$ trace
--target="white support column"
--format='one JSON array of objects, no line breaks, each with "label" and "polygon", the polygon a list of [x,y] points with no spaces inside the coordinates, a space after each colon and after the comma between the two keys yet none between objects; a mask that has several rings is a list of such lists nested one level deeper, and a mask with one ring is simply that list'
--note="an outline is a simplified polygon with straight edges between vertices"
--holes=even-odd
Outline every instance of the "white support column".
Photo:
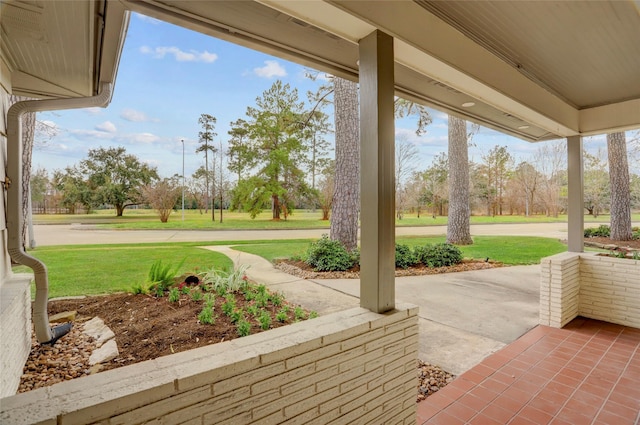
[{"label": "white support column", "polygon": [[393,38],[377,29],[359,42],[359,52],[360,112],[361,174],[361,253],[360,306],[379,313],[395,309],[395,187],[394,114],[394,69]]},{"label": "white support column", "polygon": [[568,252],[583,252],[584,248],[584,222],[583,157],[583,144],[581,136],[572,136],[567,138],[568,172]]}]

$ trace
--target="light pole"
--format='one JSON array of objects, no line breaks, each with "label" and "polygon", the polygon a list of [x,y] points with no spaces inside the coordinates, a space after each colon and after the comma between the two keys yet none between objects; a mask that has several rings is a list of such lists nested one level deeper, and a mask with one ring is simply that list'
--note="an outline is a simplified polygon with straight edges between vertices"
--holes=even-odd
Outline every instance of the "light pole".
[{"label": "light pole", "polygon": [[185,155],[184,144],[184,139],[181,139],[182,147],[182,175],[183,179],[182,186],[182,221],[184,221],[184,205],[185,207],[184,200],[185,180],[185,168],[184,163],[185,165],[185,160],[184,153]]}]

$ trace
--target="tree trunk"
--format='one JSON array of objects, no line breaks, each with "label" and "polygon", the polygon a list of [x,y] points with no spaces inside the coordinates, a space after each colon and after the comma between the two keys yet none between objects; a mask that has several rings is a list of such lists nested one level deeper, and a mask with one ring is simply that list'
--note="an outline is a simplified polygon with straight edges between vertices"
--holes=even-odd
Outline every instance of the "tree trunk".
[{"label": "tree trunk", "polygon": [[625,136],[624,132],[607,134],[607,143],[611,192],[611,218],[610,223],[611,233],[610,235],[611,239],[624,241],[632,239],[630,187],[629,172]]},{"label": "tree trunk", "polygon": [[357,83],[335,77],[334,82],[335,153],[336,168],[335,173],[335,189],[331,215],[330,238],[341,242],[347,249],[351,250],[357,248],[358,217],[360,198],[359,178],[360,170],[359,122],[359,107]]},{"label": "tree trunk", "polygon": [[116,209],[116,216],[119,217],[123,216],[124,205],[115,205]]},{"label": "tree trunk", "polygon": [[277,194],[273,194],[272,197],[272,219],[275,220],[280,220],[280,205],[279,198]]},{"label": "tree trunk", "polygon": [[467,142],[466,121],[449,115],[448,124],[448,147],[449,169],[449,204],[447,234],[447,242],[459,245],[468,245],[473,243],[470,233],[469,181],[468,148]]}]

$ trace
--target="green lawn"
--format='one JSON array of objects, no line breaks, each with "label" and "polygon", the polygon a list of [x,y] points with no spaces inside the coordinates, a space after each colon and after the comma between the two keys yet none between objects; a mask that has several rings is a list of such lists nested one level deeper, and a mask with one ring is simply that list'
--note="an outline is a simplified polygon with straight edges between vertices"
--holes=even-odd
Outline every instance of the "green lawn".
[{"label": "green lawn", "polygon": [[[566,246],[553,238],[510,236],[475,236],[473,245],[460,247],[465,258],[484,259],[489,258],[510,265],[539,264],[541,258],[566,251]],[[309,246],[308,242],[290,242],[284,243],[267,242],[233,247],[241,251],[258,255],[270,261],[279,258],[285,258],[304,253]],[[436,243],[445,242],[446,236],[435,236],[433,237],[398,237],[395,242],[415,246],[430,243]]]},{"label": "green lawn", "polygon": [[[266,210],[255,219],[251,219],[247,213],[223,211],[223,223],[219,223],[219,211],[216,209],[216,221],[212,222],[210,213],[201,215],[198,211],[190,210],[185,210],[185,218],[183,222],[181,211],[173,212],[167,223],[161,223],[155,213],[151,210],[140,209],[132,210],[127,209],[122,217],[116,217],[113,210],[101,210],[88,215],[84,214],[68,215],[34,215],[34,224],[67,224],[74,223],[91,224],[110,229],[204,229],[212,230],[221,229],[281,229],[304,228],[329,228],[329,221],[321,221],[321,211],[297,210],[285,220],[272,221],[270,211]],[[527,217],[516,215],[504,215],[502,216],[471,216],[471,224],[524,223],[567,222],[567,215],[562,215],[556,218],[540,215]],[[428,214],[422,214],[419,219],[416,214],[405,214],[403,220],[396,220],[396,226],[422,226],[447,225],[447,217],[438,217],[434,218]],[[611,218],[607,215],[602,215],[595,219],[591,216],[585,216],[585,223],[608,223]],[[636,222],[640,221],[640,213],[632,214],[632,221]]]},{"label": "green lawn", "polygon": [[[49,278],[49,297],[103,294],[115,292],[131,291],[133,285],[145,283],[149,269],[155,260],[160,259],[166,264],[170,263],[177,266],[184,258],[185,261],[179,272],[208,269],[212,267],[221,268],[229,268],[233,265],[231,260],[224,255],[197,247],[192,244],[175,244],[77,246],[43,247],[29,253],[47,264]],[[23,266],[13,269],[18,272],[31,270]],[[32,294],[36,293],[32,287]]]}]

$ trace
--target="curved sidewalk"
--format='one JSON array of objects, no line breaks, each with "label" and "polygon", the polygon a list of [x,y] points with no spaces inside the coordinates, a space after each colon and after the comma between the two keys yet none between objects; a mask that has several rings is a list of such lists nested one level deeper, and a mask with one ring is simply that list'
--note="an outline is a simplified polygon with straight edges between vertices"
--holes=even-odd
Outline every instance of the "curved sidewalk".
[{"label": "curved sidewalk", "polygon": [[[474,366],[487,356],[515,340],[538,324],[539,276],[539,266],[518,266],[484,270],[435,275],[402,277],[396,278],[396,302],[416,304],[420,306],[419,319],[420,331],[419,356],[422,360],[441,366],[446,370],[458,375]],[[213,246],[204,248],[225,254],[237,265],[241,264],[250,266],[247,273],[250,278],[284,294],[289,301],[322,314],[338,311],[359,305],[359,279],[353,279],[301,279],[275,269],[270,262],[258,256],[233,250],[228,246]]]}]

